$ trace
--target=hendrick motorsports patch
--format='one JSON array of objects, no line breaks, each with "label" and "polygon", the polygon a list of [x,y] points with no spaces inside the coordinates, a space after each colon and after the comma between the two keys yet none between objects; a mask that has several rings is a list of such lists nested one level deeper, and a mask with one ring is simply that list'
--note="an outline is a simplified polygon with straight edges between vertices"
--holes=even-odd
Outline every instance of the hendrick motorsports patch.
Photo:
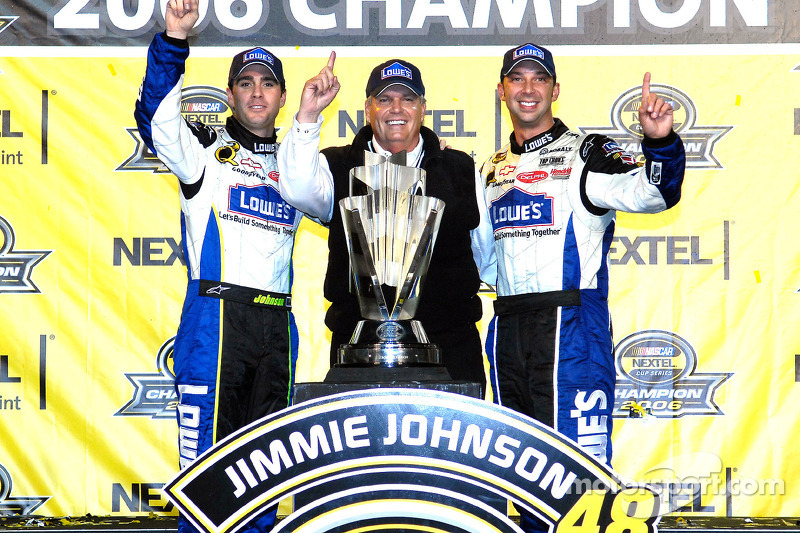
[{"label": "hendrick motorsports patch", "polygon": [[618,475],[586,453],[573,442],[533,420],[501,406],[456,394],[414,389],[374,389],[330,396],[296,405],[254,423],[213,446],[165,486],[165,493],[194,525],[211,533],[237,531],[259,512],[285,498],[310,490],[322,496],[310,500],[279,523],[274,532],[384,531],[519,532],[523,531],[502,512],[485,503],[487,496],[511,500],[547,522],[555,533],[567,533],[576,530],[602,532],[611,527],[643,533],[655,533],[659,515],[658,497],[651,488],[623,482]]}]

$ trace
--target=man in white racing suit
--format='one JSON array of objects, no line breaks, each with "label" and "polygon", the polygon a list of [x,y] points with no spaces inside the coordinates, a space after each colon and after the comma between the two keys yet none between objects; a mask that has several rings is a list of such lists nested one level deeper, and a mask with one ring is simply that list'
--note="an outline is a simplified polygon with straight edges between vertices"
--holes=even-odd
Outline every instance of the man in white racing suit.
[{"label": "man in white racing suit", "polygon": [[[650,73],[645,74],[639,118],[644,137],[641,145],[646,161],[642,167],[610,137],[594,134],[585,135],[570,131],[562,121],[553,117],[552,104],[560,94],[552,54],[545,48],[528,43],[511,49],[505,54],[497,92],[508,108],[514,129],[509,143],[485,162],[481,169],[497,257],[497,299],[485,346],[490,366],[489,378],[496,402],[532,417],[573,439],[601,462],[610,463],[615,374],[608,296],[608,254],[615,226],[615,212],[655,213],[673,207],[679,200],[685,165],[683,142],[673,130],[672,106],[650,91]],[[521,527],[527,532],[547,530],[544,524],[521,507]]]},{"label": "man in white racing suit", "polygon": [[[198,0],[170,0],[166,7],[166,32],[155,35],[148,52],[147,69],[134,112],[143,141],[179,179],[183,249],[188,275],[187,291],[174,346],[174,368],[179,399],[178,410],[180,463],[182,468],[220,439],[264,416],[289,406],[297,357],[298,332],[291,312],[292,256],[295,234],[303,214],[285,202],[279,193],[275,120],[285,101],[285,82],[281,61],[268,51],[258,46],[235,55],[230,68],[227,93],[232,114],[223,128],[185,122],[180,113],[185,62],[189,54],[187,35],[198,19]],[[271,508],[247,524],[242,531],[271,531],[277,508]],[[180,533],[196,530],[183,515],[178,523]]]}]

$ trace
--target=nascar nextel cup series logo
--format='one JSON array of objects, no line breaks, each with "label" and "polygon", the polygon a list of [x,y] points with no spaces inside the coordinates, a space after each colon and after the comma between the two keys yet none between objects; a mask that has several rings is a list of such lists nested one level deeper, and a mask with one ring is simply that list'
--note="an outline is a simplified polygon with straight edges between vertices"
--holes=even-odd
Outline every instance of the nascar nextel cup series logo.
[{"label": "nascar nextel cup series logo", "polygon": [[[686,167],[696,169],[723,168],[713,153],[716,143],[734,127],[732,126],[696,126],[697,111],[693,101],[685,93],[674,87],[660,84],[651,84],[651,91],[661,97],[672,105],[674,112],[674,128],[684,142],[686,154]],[[642,98],[641,86],[629,89],[617,98],[612,107],[611,116],[612,127],[598,127],[590,126],[577,128],[583,133],[597,133],[607,135],[615,139],[622,149],[637,156],[642,156],[641,143],[643,137],[638,119],[638,112]]]},{"label": "nascar nextel cup series logo", "polygon": [[172,337],[161,346],[156,357],[157,373],[125,373],[126,377],[134,386],[133,397],[113,416],[148,416],[154,419],[167,419],[174,420],[176,415],[176,408],[178,399],[174,384],[175,378],[173,367],[173,349],[175,337]]},{"label": "nascar nextel cup series logo", "polygon": [[0,293],[41,293],[40,289],[32,281],[33,268],[52,252],[51,250],[29,251],[14,251],[15,235],[13,228],[6,219],[0,216],[0,255]]},{"label": "nascar nextel cup series logo", "polygon": [[13,486],[13,482],[10,472],[0,463],[0,516],[8,516],[31,515],[37,509],[50,499],[50,496],[11,496]]},{"label": "nascar nextel cup series logo", "polygon": [[[201,122],[209,126],[221,126],[225,124],[229,108],[227,101],[227,93],[219,88],[210,86],[190,86],[182,89],[181,110],[182,115],[188,122]],[[149,170],[155,173],[165,173],[170,171],[144,143],[136,126],[125,129],[136,143],[134,151],[126,160],[117,167],[114,171],[145,171]]]},{"label": "nascar nextel cup series logo", "polygon": [[634,417],[648,415],[666,418],[675,418],[687,415],[724,415],[714,401],[714,396],[719,386],[730,377],[733,373],[696,373],[698,360],[695,350],[687,341],[674,333],[660,330],[645,330],[629,335],[616,346],[615,359],[617,374],[614,413],[614,417]]}]

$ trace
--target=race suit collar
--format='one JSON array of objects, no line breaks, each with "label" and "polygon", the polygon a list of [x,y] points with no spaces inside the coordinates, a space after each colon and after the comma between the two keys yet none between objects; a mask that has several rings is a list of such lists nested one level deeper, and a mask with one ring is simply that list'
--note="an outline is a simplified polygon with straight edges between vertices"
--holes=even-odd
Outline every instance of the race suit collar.
[{"label": "race suit collar", "polygon": [[247,129],[232,116],[228,116],[226,123],[226,128],[229,134],[246,149],[254,153],[263,154],[272,154],[276,152],[278,144],[276,143],[277,135],[275,131],[271,137],[262,137],[254,134]]},{"label": "race suit collar", "polygon": [[516,141],[513,130],[510,136],[510,140],[511,152],[518,155],[524,153],[535,151],[548,144],[554,141],[568,130],[565,124],[559,119],[555,117],[553,126],[548,130],[527,140],[520,146]]}]

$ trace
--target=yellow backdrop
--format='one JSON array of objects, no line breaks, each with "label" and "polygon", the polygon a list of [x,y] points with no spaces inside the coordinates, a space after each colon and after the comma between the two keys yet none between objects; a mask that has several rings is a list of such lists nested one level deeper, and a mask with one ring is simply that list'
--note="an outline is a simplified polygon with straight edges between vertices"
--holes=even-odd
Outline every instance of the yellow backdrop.
[{"label": "yellow backdrop", "polygon": [[[0,233],[0,313],[0,514],[11,509],[52,516],[173,512],[159,489],[178,469],[168,354],[180,313],[187,273],[175,253],[180,240],[177,182],[173,175],[133,165],[137,151],[133,106],[144,70],[145,48],[104,50],[88,48],[60,58],[39,51],[0,59]],[[688,514],[766,516],[795,515],[800,471],[793,446],[800,433],[796,407],[800,402],[796,363],[800,349],[800,246],[800,203],[798,131],[799,56],[781,53],[699,55],[689,48],[652,55],[649,47],[623,48],[614,55],[599,55],[590,47],[555,47],[561,89],[555,113],[574,129],[607,131],[624,137],[630,111],[615,104],[640,85],[644,71],[653,72],[653,83],[672,86],[681,97],[680,129],[690,156],[681,204],[666,213],[652,216],[620,215],[611,260],[612,310],[616,343],[665,332],[676,335],[690,356],[671,397],[639,396],[627,373],[619,376],[620,417],[615,418],[614,468],[625,477],[664,485],[673,508]],[[495,89],[503,47],[480,48],[477,57],[454,48],[421,47],[391,50],[421,67],[428,92],[428,126],[481,163],[510,132],[506,111],[496,105]],[[301,331],[298,381],[322,380],[327,370],[328,334],[322,323],[325,304],[320,292],[326,259],[326,230],[306,220],[298,235],[295,259],[294,311]],[[335,66],[344,89],[325,115],[323,146],[348,143],[363,107],[363,87],[370,68],[386,58],[382,49],[341,49]],[[289,125],[302,83],[324,66],[329,49],[273,48],[284,61],[289,92],[279,125]],[[223,87],[230,57],[237,49],[213,48],[192,53],[185,85]],[[492,295],[486,293],[484,325],[488,322]]]}]

